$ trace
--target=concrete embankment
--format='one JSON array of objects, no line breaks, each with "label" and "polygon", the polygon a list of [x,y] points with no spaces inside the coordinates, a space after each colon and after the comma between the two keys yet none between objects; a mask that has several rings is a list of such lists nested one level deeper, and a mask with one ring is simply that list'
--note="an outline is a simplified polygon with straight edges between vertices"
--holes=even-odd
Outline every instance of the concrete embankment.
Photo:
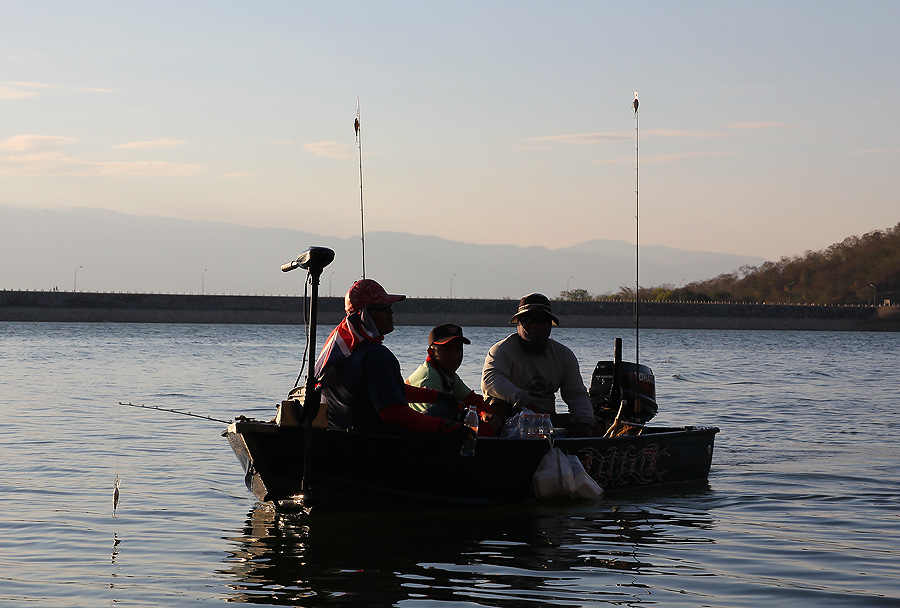
[{"label": "concrete embankment", "polygon": [[[69,322],[194,323],[298,324],[304,319],[304,300],[294,296],[264,296],[12,291],[0,291],[0,321]],[[900,307],[838,306],[662,302],[642,302],[639,310],[641,327],[679,329],[724,329],[900,331]],[[431,326],[447,322],[468,326],[504,326],[517,308],[516,300],[424,298],[411,298],[395,306],[395,324],[401,325]],[[634,305],[629,302],[581,302],[559,301],[552,304],[555,312],[565,327],[593,327],[626,328],[634,326]],[[343,317],[343,297],[321,297],[319,303],[319,325],[334,325]]]}]

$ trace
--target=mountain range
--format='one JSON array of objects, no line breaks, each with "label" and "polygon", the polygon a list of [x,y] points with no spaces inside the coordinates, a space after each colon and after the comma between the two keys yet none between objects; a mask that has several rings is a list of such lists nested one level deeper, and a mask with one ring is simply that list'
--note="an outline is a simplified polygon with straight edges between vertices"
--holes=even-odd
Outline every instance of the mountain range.
[{"label": "mountain range", "polygon": [[[322,274],[320,295],[341,295],[362,273],[362,246],[360,237],[339,238],[286,228],[256,228],[226,223],[124,214],[103,209],[39,210],[0,206],[0,260],[0,289],[177,293],[259,294],[295,295],[304,292],[304,272],[282,273],[279,268],[313,245],[333,248],[337,258]],[[632,242],[598,239],[555,250],[539,246],[481,245],[415,234],[382,231],[365,233],[365,275],[379,281],[388,291],[418,297],[514,298],[536,290],[557,298],[562,290],[586,289],[591,294],[616,293],[621,287],[634,288],[635,247]],[[690,251],[652,245],[640,245],[640,282],[643,288],[668,284],[677,286],[764,262],[764,258],[700,251]]]}]

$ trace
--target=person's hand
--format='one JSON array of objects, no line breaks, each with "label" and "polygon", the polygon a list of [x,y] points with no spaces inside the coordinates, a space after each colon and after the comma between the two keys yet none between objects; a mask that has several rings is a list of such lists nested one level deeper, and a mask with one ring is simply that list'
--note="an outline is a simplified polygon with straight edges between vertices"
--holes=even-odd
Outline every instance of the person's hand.
[{"label": "person's hand", "polygon": [[486,411],[482,411],[478,414],[482,423],[488,424],[494,428],[496,428],[500,424],[498,419],[493,413]]},{"label": "person's hand", "polygon": [[438,433],[456,440],[460,442],[467,441],[475,442],[476,438],[476,434],[474,430],[466,425],[443,418],[439,426]]}]

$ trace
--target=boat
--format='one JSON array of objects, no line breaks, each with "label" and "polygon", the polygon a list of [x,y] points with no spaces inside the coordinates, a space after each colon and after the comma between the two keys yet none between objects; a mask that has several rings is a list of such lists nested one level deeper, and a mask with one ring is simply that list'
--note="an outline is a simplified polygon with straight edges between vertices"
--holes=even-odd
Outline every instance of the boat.
[{"label": "boat", "polygon": [[[551,445],[548,440],[489,437],[478,438],[474,457],[460,456],[460,445],[449,439],[430,436],[395,437],[324,428],[312,429],[309,486],[304,484],[305,426],[281,426],[275,422],[243,419],[232,422],[224,433],[243,467],[245,483],[258,500],[291,510],[308,502],[310,488],[316,498],[308,505],[357,506],[395,503],[440,507],[486,506],[536,501],[531,479]],[[710,470],[716,427],[645,427],[641,434],[604,438],[556,438],[552,445],[579,458],[588,474],[607,492],[638,489],[706,481]]]},{"label": "boat", "polygon": [[[257,499],[285,510],[365,508],[383,503],[439,507],[474,507],[534,501],[533,477],[544,456],[553,448],[578,458],[588,475],[607,492],[707,481],[711,466],[716,426],[651,427],[648,423],[657,410],[653,373],[647,366],[621,361],[621,339],[617,339],[613,361],[599,361],[592,375],[590,394],[598,416],[613,418],[605,436],[585,438],[565,437],[566,414],[555,416],[553,436],[541,438],[479,437],[474,456],[461,456],[459,443],[450,438],[430,435],[390,436],[329,428],[311,372],[305,385],[290,391],[273,420],[257,420],[238,416],[223,433],[243,468],[245,484]],[[318,285],[324,267],[334,259],[332,250],[314,246],[281,270],[307,269],[311,283],[309,366],[314,367]]]}]

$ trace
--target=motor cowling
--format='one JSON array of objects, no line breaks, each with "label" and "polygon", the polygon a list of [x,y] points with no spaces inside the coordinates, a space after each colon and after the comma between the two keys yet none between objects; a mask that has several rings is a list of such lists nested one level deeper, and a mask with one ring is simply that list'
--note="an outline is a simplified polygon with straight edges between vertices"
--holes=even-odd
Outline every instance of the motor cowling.
[{"label": "motor cowling", "polygon": [[[655,397],[655,378],[651,369],[647,366],[625,361],[618,362],[618,374],[616,374],[616,361],[599,361],[592,374],[589,392],[595,415],[606,420],[613,420],[618,413],[622,400],[626,401],[622,418],[644,423],[656,415],[658,408]],[[635,398],[639,393],[640,411],[635,411]]]}]

